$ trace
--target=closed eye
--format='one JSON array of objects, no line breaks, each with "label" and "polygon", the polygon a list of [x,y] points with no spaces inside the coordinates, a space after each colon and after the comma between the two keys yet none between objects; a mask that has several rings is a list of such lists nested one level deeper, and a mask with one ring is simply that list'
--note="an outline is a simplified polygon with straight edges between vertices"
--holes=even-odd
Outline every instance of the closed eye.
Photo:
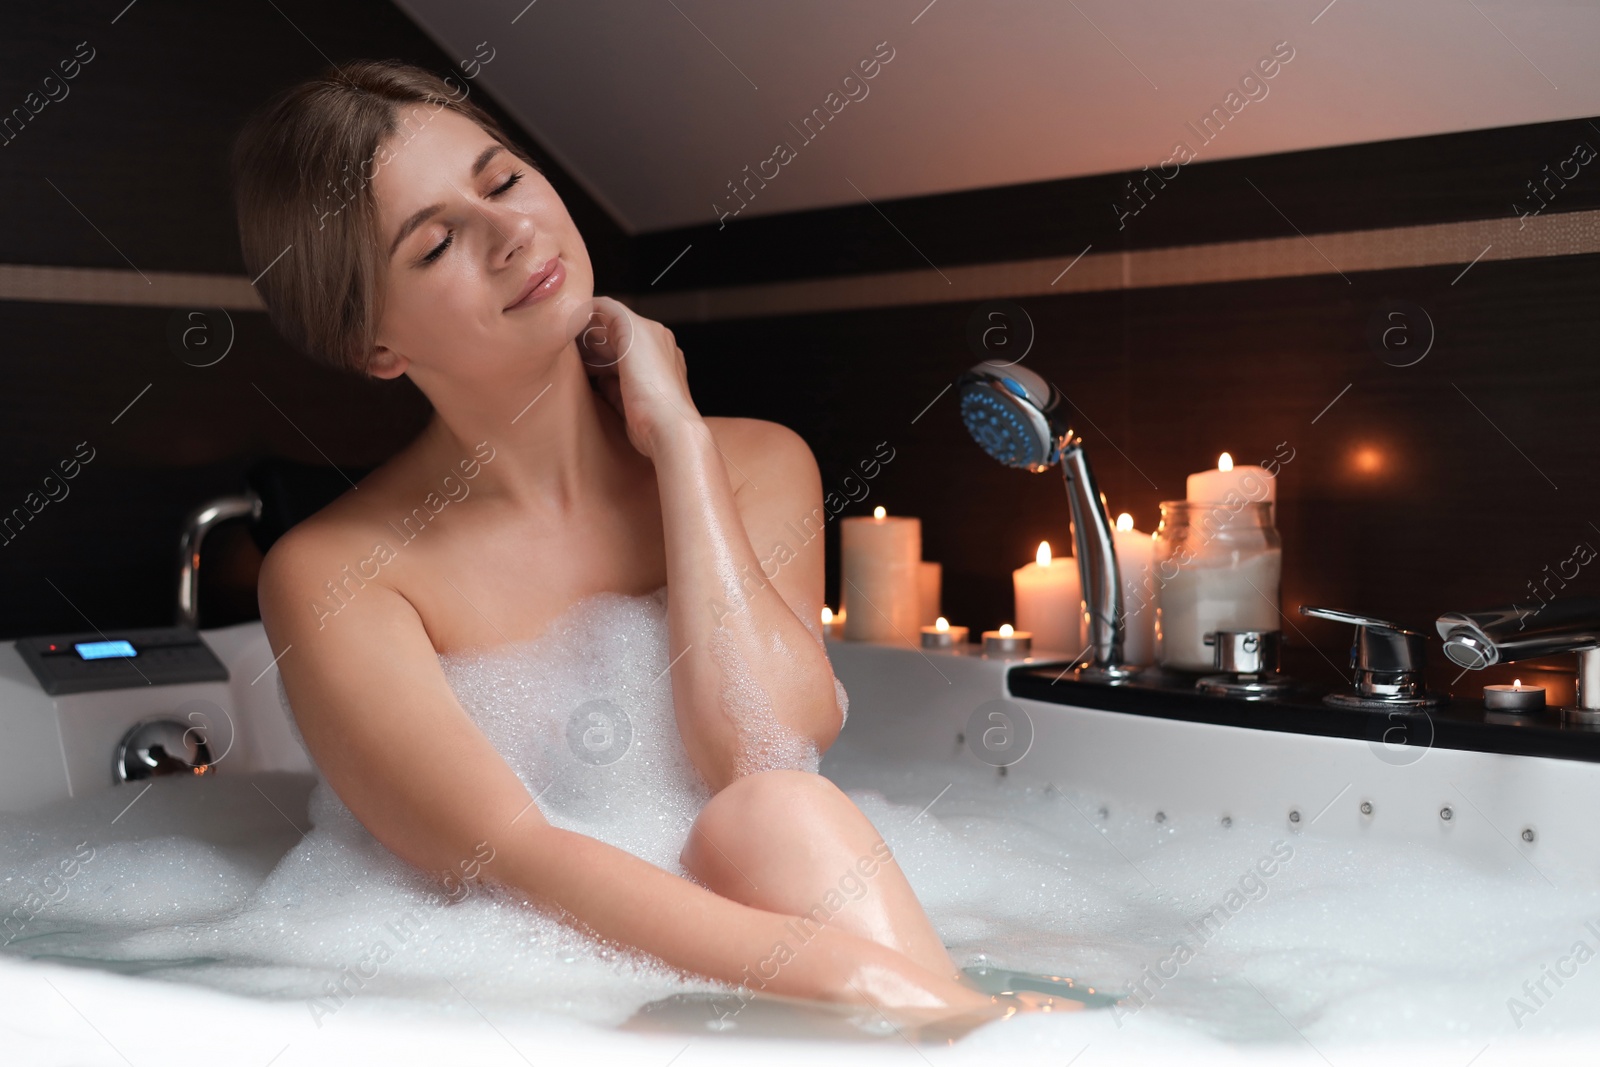
[{"label": "closed eye", "polygon": [[491,191],[490,196],[497,196],[505,192],[520,181],[523,176],[523,172],[518,171],[513,173],[502,185]]},{"label": "closed eye", "polygon": [[[451,231],[437,246],[422,258],[421,262],[425,265],[430,264],[437,260],[453,242],[455,232]],[[497,197],[508,191],[524,177],[524,172],[519,171],[513,173],[506,181],[488,194],[489,197]]]}]

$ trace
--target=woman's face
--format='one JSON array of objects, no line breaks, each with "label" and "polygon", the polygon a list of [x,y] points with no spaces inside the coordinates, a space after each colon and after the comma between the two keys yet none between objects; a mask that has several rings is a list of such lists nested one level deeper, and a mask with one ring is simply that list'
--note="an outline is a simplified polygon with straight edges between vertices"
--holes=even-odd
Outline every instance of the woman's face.
[{"label": "woman's face", "polygon": [[[386,145],[388,152],[372,181],[378,209],[379,255],[386,261],[385,298],[370,373],[386,379],[407,372],[493,381],[531,370],[537,375],[582,330],[593,295],[592,268],[582,239],[556,192],[540,173],[510,153],[473,122],[454,111],[417,105]],[[509,308],[555,256],[566,278],[532,302]]]}]

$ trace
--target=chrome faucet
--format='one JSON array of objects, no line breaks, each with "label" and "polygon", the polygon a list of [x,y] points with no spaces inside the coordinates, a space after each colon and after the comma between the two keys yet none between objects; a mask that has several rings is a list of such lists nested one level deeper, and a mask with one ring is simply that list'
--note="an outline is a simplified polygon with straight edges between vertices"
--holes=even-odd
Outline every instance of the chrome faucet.
[{"label": "chrome faucet", "polygon": [[1112,531],[1103,499],[1097,488],[1081,440],[1064,419],[1064,397],[1051,383],[1027,368],[984,361],[958,378],[961,416],[966,427],[986,453],[1005,465],[1040,473],[1060,462],[1071,509],[1075,553],[1088,615],[1090,664],[1077,672],[1080,679],[1118,685],[1133,675],[1124,661],[1125,626],[1122,583],[1116,559]]},{"label": "chrome faucet", "polygon": [[1351,624],[1356,627],[1350,657],[1354,686],[1353,692],[1336,692],[1323,696],[1323,702],[1333,706],[1368,709],[1395,708],[1425,708],[1442,703],[1442,697],[1425,689],[1425,635],[1391,622],[1332,609],[1301,605],[1298,612],[1303,616]]},{"label": "chrome faucet", "polygon": [[1452,611],[1438,617],[1436,624],[1447,657],[1460,666],[1476,670],[1496,664],[1576,652],[1578,656],[1576,703],[1561,709],[1564,720],[1600,724],[1600,599],[1574,597],[1544,603],[1534,610],[1512,607],[1465,613]]},{"label": "chrome faucet", "polygon": [[199,630],[199,594],[201,551],[206,536],[217,525],[228,520],[247,516],[254,520],[262,518],[263,500],[252,488],[243,493],[215,499],[191,511],[184,520],[179,547],[179,570],[176,621],[177,625]]}]

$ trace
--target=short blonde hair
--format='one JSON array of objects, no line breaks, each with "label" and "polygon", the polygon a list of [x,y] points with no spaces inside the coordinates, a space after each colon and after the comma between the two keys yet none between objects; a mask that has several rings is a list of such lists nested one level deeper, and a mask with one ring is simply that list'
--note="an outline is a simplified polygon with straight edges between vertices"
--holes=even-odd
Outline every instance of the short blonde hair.
[{"label": "short blonde hair", "polygon": [[320,75],[280,92],[247,119],[233,143],[230,164],[242,258],[276,329],[293,347],[323,366],[366,375],[381,317],[387,262],[377,228],[378,213],[371,180],[388,157],[382,143],[447,108],[469,119],[535,171],[543,172],[486,111],[466,99],[466,90],[420,67],[392,60],[351,62],[330,67]]}]

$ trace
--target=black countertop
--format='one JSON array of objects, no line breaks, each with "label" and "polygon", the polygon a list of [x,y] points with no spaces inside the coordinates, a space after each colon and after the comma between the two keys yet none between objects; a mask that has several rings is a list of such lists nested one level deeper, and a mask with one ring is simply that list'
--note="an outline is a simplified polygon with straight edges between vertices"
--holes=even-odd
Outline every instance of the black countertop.
[{"label": "black countertop", "polygon": [[[1349,688],[1348,682],[1297,684],[1291,692],[1275,699],[1253,700],[1207,695],[1192,687],[1201,674],[1146,668],[1119,686],[1075,681],[1066,662],[1044,663],[1034,661],[1008,670],[1008,687],[1013,696],[1107,711],[1245,728],[1368,740],[1380,759],[1399,765],[1415,762],[1431,747],[1600,762],[1600,725],[1565,722],[1553,705],[1533,715],[1487,711],[1478,697],[1483,685],[1511,681],[1477,672],[1461,677],[1454,686],[1434,683],[1438,672],[1430,672],[1430,690],[1452,694],[1440,705],[1420,710],[1343,708],[1322,703],[1323,694]],[[1284,667],[1294,678],[1327,678],[1338,671],[1313,650],[1284,649]],[[1535,676],[1530,684],[1549,685],[1551,705],[1572,699],[1570,674],[1563,679]],[[1519,666],[1518,674],[1527,679],[1536,669]]]}]

